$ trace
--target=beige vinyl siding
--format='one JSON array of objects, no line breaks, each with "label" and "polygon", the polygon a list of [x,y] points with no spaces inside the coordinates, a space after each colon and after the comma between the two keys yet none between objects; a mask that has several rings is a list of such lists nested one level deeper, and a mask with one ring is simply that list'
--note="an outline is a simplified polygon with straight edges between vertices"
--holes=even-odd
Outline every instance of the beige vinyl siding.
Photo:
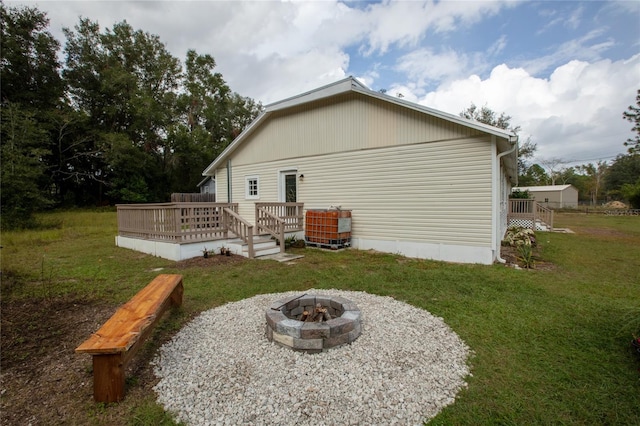
[{"label": "beige vinyl siding", "polygon": [[[491,148],[490,137],[479,137],[369,149],[263,162],[250,165],[237,165],[236,158],[232,159],[234,202],[240,203],[240,214],[253,222],[253,200],[244,200],[244,175],[260,175],[260,201],[276,201],[278,197],[278,170],[295,168],[305,176],[304,181],[298,181],[298,202],[305,202],[305,209],[328,208],[335,205],[353,211],[352,233],[354,237],[394,241],[394,240],[491,247],[492,222],[491,177]],[[251,146],[261,146],[263,141],[253,140]]]},{"label": "beige vinyl siding", "polygon": [[480,135],[479,131],[438,118],[404,107],[357,94],[351,93],[329,100],[324,100],[273,113],[252,136],[250,142],[242,145],[233,155],[235,165],[248,164],[292,158],[296,158],[383,147],[448,140]]},{"label": "beige vinyl siding", "polygon": [[216,198],[217,202],[228,202],[227,174],[227,168],[226,167],[217,170],[215,176],[217,189]]}]

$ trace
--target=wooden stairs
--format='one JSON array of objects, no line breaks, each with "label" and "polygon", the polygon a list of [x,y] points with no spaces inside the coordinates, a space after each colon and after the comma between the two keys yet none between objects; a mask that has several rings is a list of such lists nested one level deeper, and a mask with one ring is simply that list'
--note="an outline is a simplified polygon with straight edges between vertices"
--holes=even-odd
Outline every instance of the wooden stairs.
[{"label": "wooden stairs", "polygon": [[[275,240],[268,235],[253,235],[254,257],[258,257],[270,255],[278,253],[281,251],[280,247]],[[234,254],[240,255],[248,258],[249,256],[248,244],[238,237],[237,239],[228,240],[225,246]]]}]

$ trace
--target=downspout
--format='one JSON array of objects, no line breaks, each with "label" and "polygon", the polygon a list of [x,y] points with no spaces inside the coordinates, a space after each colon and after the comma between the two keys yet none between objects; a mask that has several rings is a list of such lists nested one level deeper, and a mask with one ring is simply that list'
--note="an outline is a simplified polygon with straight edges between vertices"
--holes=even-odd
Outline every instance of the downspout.
[{"label": "downspout", "polygon": [[228,159],[227,164],[227,193],[228,203],[232,203],[232,185],[231,181],[232,177],[231,166],[231,161],[232,160]]},{"label": "downspout", "polygon": [[[496,156],[496,161],[494,164],[494,175],[496,178],[496,183],[493,184],[498,186],[497,190],[494,191],[495,197],[495,216],[494,225],[496,242],[494,247],[496,251],[496,261],[502,264],[506,263],[505,259],[501,258],[500,253],[500,243],[497,232],[499,232],[500,226],[498,214],[500,211],[500,201],[501,197],[500,186],[500,179],[498,179],[500,172],[500,168],[501,158],[516,151],[518,147],[518,136],[513,136],[508,140],[512,144],[512,148]],[[494,142],[497,150],[497,144],[494,136],[492,136],[492,142]],[[516,183],[517,181],[517,175],[516,177]]]}]

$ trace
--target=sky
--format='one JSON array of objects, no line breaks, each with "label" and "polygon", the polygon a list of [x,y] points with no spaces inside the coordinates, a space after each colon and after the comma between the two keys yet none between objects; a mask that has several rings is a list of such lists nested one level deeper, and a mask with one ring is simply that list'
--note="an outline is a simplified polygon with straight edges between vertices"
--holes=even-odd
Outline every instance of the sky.
[{"label": "sky", "polygon": [[352,76],[372,89],[456,115],[474,103],[511,116],[511,124],[520,126],[520,141],[529,139],[538,146],[534,162],[560,159],[567,165],[611,160],[627,151],[622,143],[632,136],[632,124],[621,117],[635,101],[640,85],[640,1],[551,1],[533,2],[511,1],[264,1],[5,1],[6,5],[15,6],[27,3],[47,13],[50,20],[50,32],[64,45],[63,27],[73,28],[81,17],[98,22],[103,29],[125,20],[134,28],[158,35],[169,51],[183,61],[189,48],[214,57],[219,71],[232,89],[265,105]]}]

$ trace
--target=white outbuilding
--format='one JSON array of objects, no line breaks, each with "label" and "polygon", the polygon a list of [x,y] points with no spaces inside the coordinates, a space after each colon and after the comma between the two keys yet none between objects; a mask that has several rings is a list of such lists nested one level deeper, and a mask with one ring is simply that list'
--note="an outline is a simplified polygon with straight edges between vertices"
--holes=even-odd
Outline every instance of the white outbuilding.
[{"label": "white outbuilding", "polygon": [[526,187],[519,187],[513,188],[513,191],[528,191],[531,199],[533,199],[538,203],[546,207],[554,209],[559,208],[573,208],[578,206],[578,190],[572,184],[566,184],[564,185],[532,186]]}]

